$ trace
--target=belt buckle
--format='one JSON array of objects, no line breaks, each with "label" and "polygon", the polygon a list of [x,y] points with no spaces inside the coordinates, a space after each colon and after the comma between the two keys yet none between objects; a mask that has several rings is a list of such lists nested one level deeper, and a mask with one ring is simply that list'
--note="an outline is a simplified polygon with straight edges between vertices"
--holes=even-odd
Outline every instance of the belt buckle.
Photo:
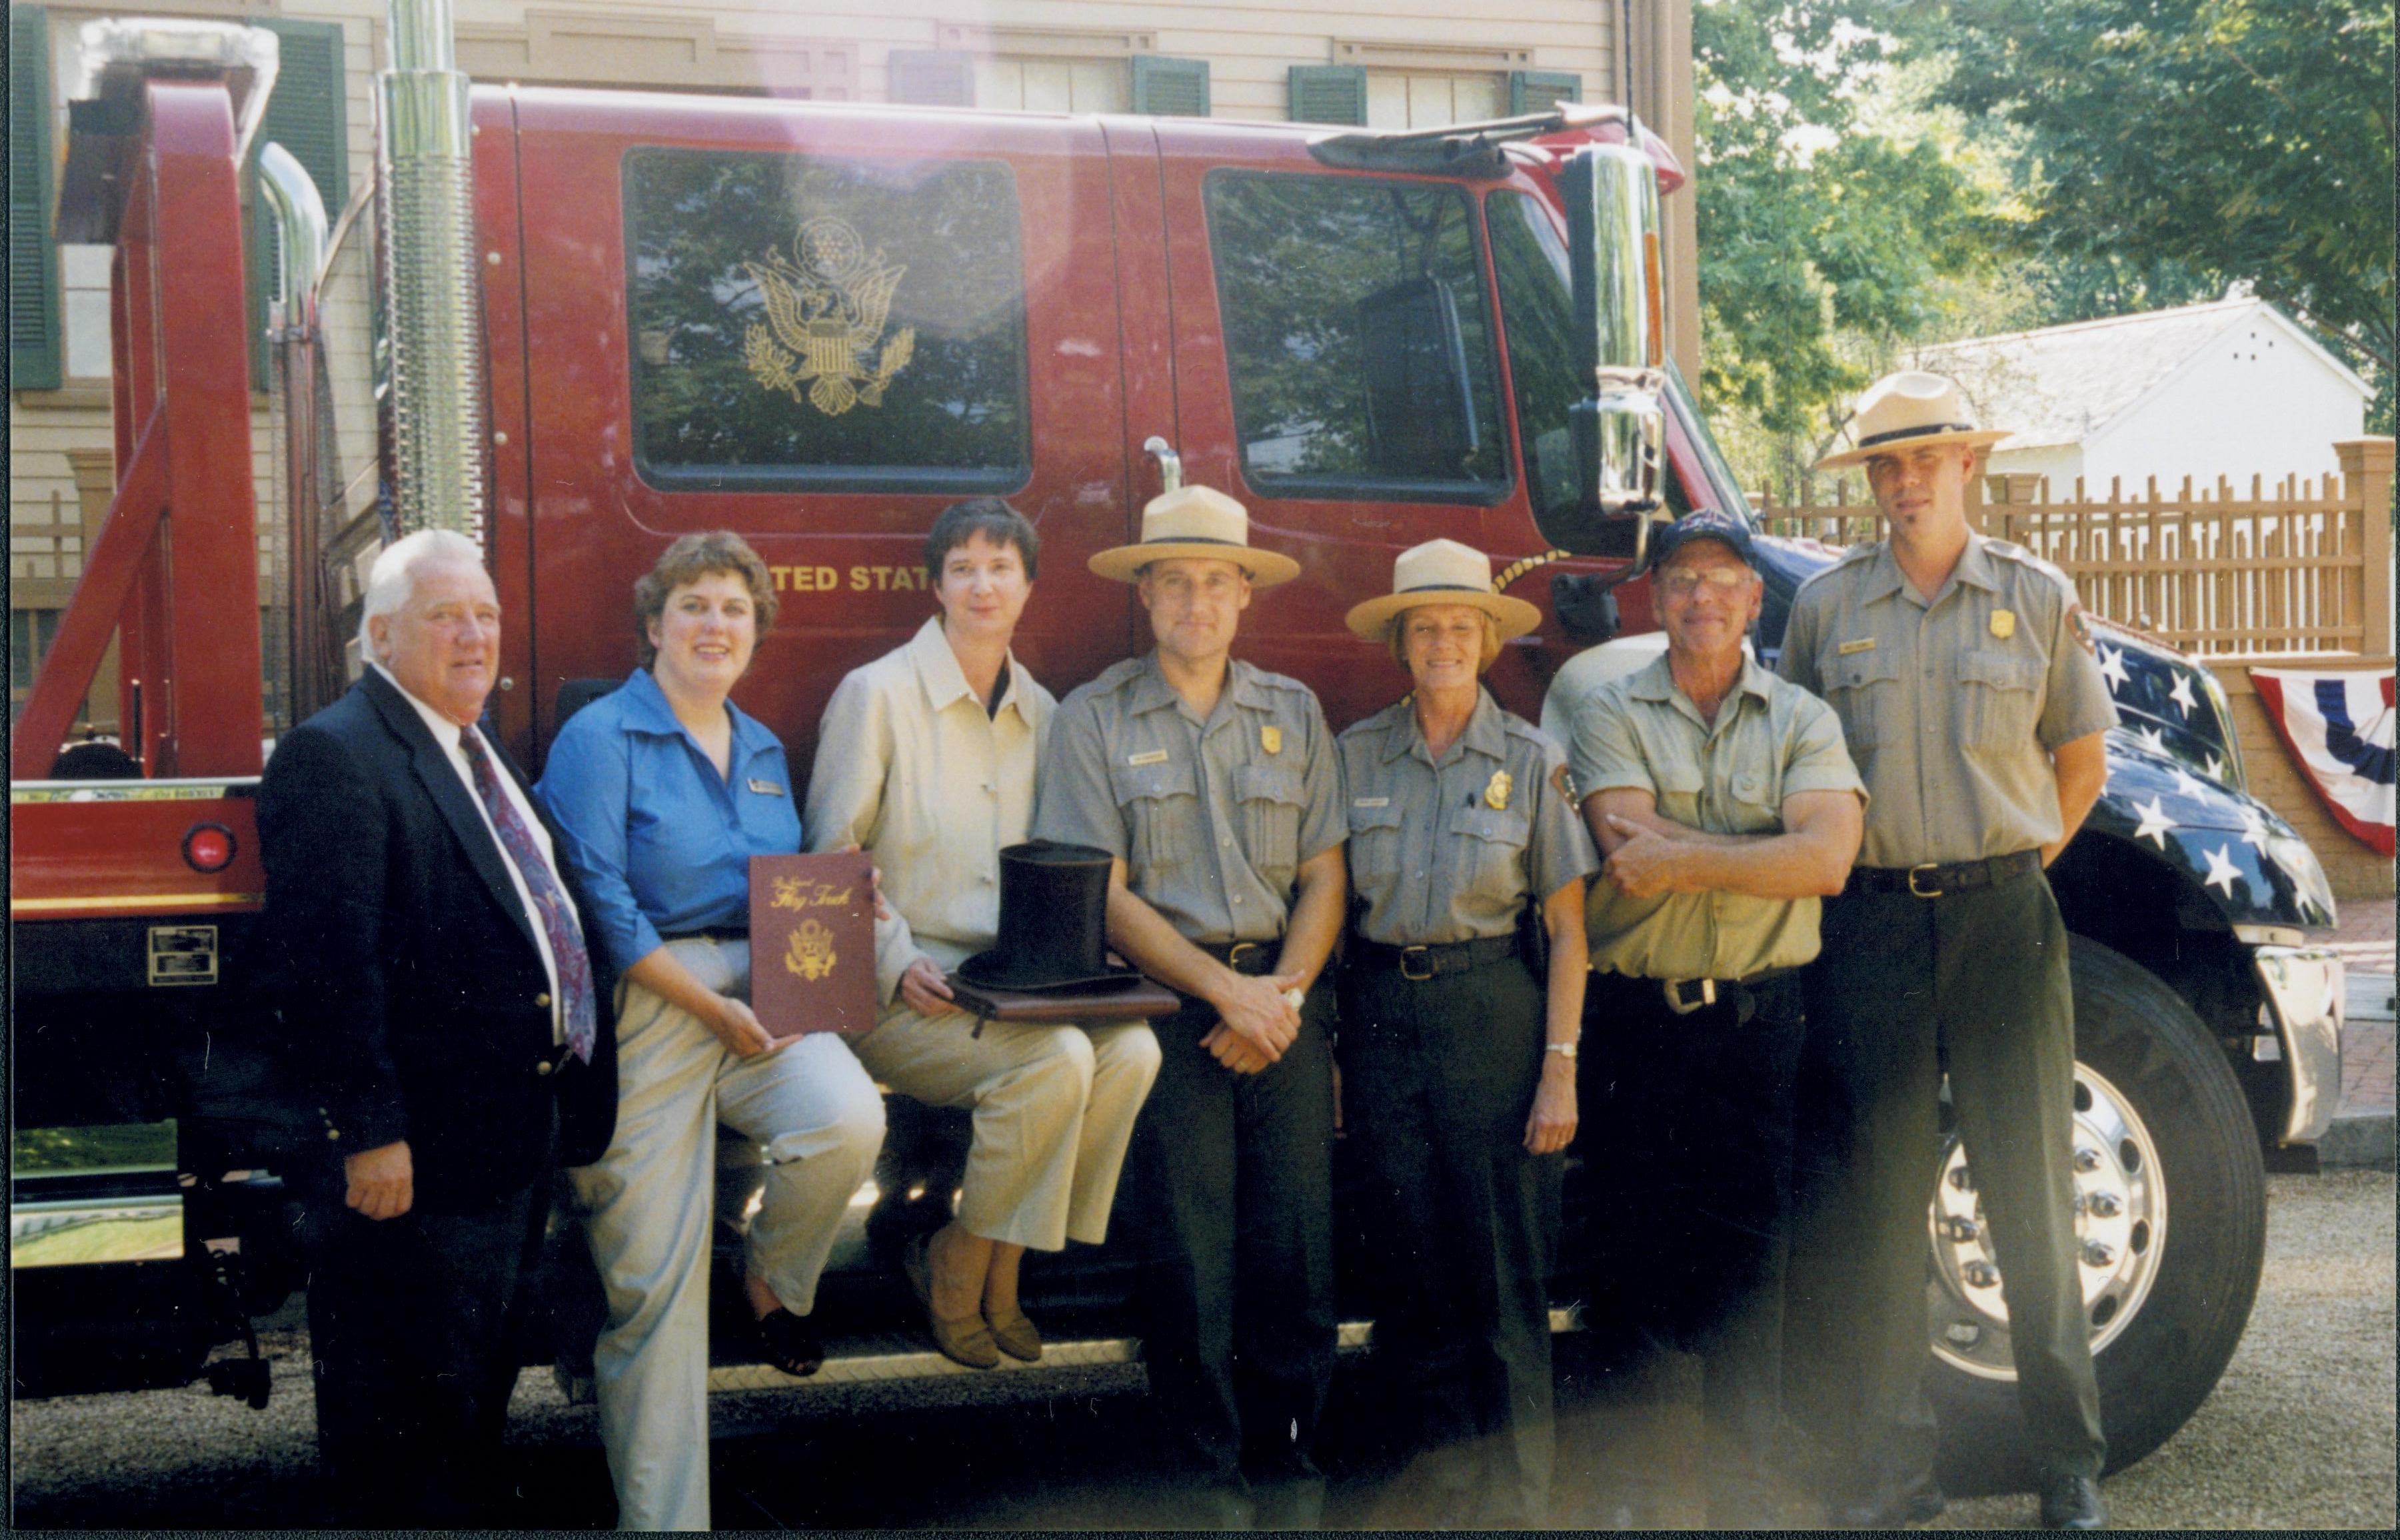
[{"label": "belt buckle", "polygon": [[1246,973],[1245,958],[1259,951],[1261,944],[1253,942],[1234,943],[1229,948],[1226,961],[1229,968],[1237,973]]},{"label": "belt buckle", "polygon": [[[1427,947],[1423,946],[1410,946],[1399,948],[1399,970],[1403,978],[1411,981],[1429,981],[1436,976]],[[1421,973],[1411,971],[1412,964],[1422,966],[1425,971]]]},{"label": "belt buckle", "polygon": [[[1662,988],[1667,1004],[1673,1013],[1680,1015],[1691,1014],[1716,1004],[1715,980],[1711,977],[1696,980],[1670,980],[1663,982]],[[1696,982],[1699,985],[1698,999],[1687,1003],[1681,993],[1683,986]]]},{"label": "belt buckle", "polygon": [[1919,873],[1933,872],[1939,869],[1938,864],[1925,863],[1909,868],[1907,875],[1908,892],[1914,896],[1929,899],[1943,896],[1944,890],[1937,887],[1929,891],[1918,886]]}]

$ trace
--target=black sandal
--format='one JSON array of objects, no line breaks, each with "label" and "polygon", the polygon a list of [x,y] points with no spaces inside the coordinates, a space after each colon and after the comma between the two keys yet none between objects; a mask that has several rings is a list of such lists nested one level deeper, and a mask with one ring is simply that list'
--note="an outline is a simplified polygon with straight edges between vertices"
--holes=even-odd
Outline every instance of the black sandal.
[{"label": "black sandal", "polygon": [[810,1318],[798,1315],[781,1307],[755,1320],[757,1346],[765,1360],[782,1372],[798,1379],[812,1376],[822,1368],[826,1356],[825,1344]]}]

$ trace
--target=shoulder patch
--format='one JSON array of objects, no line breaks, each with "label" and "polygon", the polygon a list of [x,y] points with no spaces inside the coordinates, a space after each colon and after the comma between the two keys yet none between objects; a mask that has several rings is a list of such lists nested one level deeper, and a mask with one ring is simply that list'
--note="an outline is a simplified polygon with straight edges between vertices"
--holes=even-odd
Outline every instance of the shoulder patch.
[{"label": "shoulder patch", "polygon": [[1563,762],[1554,766],[1550,777],[1552,784],[1558,793],[1571,808],[1579,801],[1575,794],[1573,779],[1567,766]]}]

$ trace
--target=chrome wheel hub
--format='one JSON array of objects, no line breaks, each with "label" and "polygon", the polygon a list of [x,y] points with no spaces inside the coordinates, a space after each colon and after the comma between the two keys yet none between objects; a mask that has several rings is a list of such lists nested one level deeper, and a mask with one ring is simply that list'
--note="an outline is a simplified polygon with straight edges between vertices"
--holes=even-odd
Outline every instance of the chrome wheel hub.
[{"label": "chrome wheel hub", "polygon": [[[2073,1178],[2077,1265],[2093,1350],[2097,1355],[2137,1315],[2156,1278],[2167,1220],[2167,1196],[2153,1139],[2127,1097],[2087,1065],[2075,1066]],[[1946,1138],[1928,1223],[1933,1263],[1928,1296],[1930,1338],[1937,1358],[1982,1379],[2015,1379],[2002,1272],[1967,1151],[1955,1132]]]}]

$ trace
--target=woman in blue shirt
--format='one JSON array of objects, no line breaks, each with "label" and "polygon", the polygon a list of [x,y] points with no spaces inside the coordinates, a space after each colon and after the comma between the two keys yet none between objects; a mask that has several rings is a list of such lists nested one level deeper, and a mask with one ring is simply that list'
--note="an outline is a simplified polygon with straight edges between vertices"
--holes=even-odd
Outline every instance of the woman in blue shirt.
[{"label": "woman in blue shirt", "polygon": [[748,858],[801,849],[801,825],[784,750],[776,736],[729,701],[778,604],[766,566],[738,535],[717,532],[679,538],[634,588],[641,664],[621,688],[581,710],[560,729],[537,790],[565,836],[559,852],[586,888],[601,944],[625,981],[618,1018],[620,1097],[616,1137],[599,1163],[571,1172],[606,1289],[609,1315],[594,1356],[601,1425],[624,1529],[708,1528],[708,1285],[716,1126],[720,1122],[758,1141],[766,1162],[765,1187],[747,1233],[744,1283],[767,1360],[798,1376],[814,1372],[825,1354],[809,1312],[846,1203],[871,1171],[885,1130],[881,1097],[842,1038],[828,1032],[771,1041],[749,1006]]}]

